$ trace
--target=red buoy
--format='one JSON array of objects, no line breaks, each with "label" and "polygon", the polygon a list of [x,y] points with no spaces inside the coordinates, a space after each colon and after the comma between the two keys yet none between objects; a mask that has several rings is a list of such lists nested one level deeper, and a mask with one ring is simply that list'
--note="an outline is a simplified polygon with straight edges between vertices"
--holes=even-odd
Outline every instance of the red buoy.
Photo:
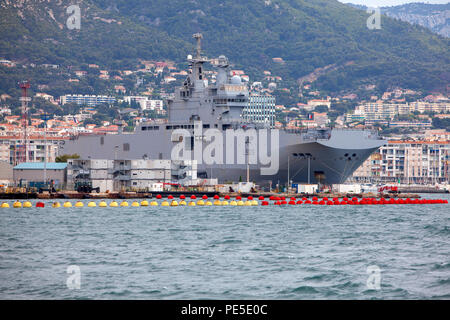
[{"label": "red buoy", "polygon": [[195,199],[196,199],[198,198],[194,195],[193,194],[190,198],[194,200]]},{"label": "red buoy", "polygon": [[251,196],[250,195],[247,199],[250,201],[254,200],[255,199]]},{"label": "red buoy", "polygon": [[46,205],[42,202],[37,202],[36,205],[36,207],[40,208],[44,208],[45,206]]},{"label": "red buoy", "polygon": [[185,195],[180,195],[179,199],[180,198],[182,200],[186,199]]},{"label": "red buoy", "polygon": [[260,195],[259,200],[264,200],[264,198],[265,197],[261,196]]},{"label": "red buoy", "polygon": [[296,202],[291,200],[291,202],[290,200],[288,204],[291,205],[295,205],[296,203]]},{"label": "red buoy", "polygon": [[299,200],[298,202],[297,200],[297,205],[299,205],[303,204],[303,201]]},{"label": "red buoy", "polygon": [[206,200],[207,198],[208,200],[208,196],[204,195],[203,194],[202,199]]},{"label": "red buoy", "polygon": [[158,199],[162,199],[162,197],[159,193],[156,197]]},{"label": "red buoy", "polygon": [[230,196],[229,195],[225,195],[224,199],[226,200],[230,200]]},{"label": "red buoy", "polygon": [[169,194],[168,199],[174,199],[174,198],[171,194],[170,196]]}]

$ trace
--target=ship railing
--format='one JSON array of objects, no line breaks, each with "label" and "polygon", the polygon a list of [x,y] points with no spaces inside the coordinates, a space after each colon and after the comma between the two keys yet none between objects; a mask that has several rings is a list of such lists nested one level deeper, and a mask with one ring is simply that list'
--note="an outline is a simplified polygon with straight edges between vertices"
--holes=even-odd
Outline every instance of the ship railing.
[{"label": "ship railing", "polygon": [[333,131],[362,131],[366,133],[366,137],[369,139],[374,140],[384,140],[384,138],[379,135],[378,132],[378,131],[371,129],[366,129],[348,128],[333,128]]},{"label": "ship railing", "polygon": [[256,123],[248,122],[242,119],[238,120],[227,121],[223,123],[230,126],[229,128],[234,130],[241,129],[270,129],[270,125],[265,123]]},{"label": "ship railing", "polygon": [[331,130],[327,129],[326,130],[322,129],[317,130],[311,129],[284,129],[285,132],[292,134],[300,134],[302,135],[302,139],[308,141],[325,140],[329,140],[331,137]]}]

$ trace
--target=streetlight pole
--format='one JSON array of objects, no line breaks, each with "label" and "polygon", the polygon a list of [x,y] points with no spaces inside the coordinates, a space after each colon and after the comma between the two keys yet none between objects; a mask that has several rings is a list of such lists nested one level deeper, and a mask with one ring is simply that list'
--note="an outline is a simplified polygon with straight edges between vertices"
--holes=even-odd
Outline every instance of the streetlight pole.
[{"label": "streetlight pole", "polygon": [[249,164],[247,160],[247,183],[249,183]]},{"label": "streetlight pole", "polygon": [[46,170],[47,164],[47,147],[46,130],[46,122],[44,119],[44,184],[47,185],[47,174]]},{"label": "streetlight pole", "polygon": [[311,159],[308,155],[308,184],[310,184],[310,159]]},{"label": "streetlight pole", "polygon": [[289,186],[290,182],[289,184],[290,178],[290,154],[288,154],[287,159],[288,163],[287,170],[287,190],[289,193]]},{"label": "streetlight pole", "polygon": [[47,123],[48,117],[47,113],[44,113],[43,117],[42,117],[44,121],[44,180],[44,185],[47,186],[47,155],[48,151],[47,146],[47,137],[46,139]]}]

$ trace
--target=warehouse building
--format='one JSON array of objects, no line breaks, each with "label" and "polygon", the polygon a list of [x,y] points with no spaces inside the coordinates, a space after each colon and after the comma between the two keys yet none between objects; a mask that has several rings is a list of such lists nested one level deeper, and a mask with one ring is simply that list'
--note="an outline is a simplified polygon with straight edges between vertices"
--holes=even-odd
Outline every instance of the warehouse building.
[{"label": "warehouse building", "polygon": [[20,163],[13,168],[13,179],[15,184],[19,186],[39,187],[46,183],[47,183],[56,188],[60,188],[64,187],[67,181],[67,163],[57,163],[51,162],[47,163],[41,162],[28,162],[26,163]]}]

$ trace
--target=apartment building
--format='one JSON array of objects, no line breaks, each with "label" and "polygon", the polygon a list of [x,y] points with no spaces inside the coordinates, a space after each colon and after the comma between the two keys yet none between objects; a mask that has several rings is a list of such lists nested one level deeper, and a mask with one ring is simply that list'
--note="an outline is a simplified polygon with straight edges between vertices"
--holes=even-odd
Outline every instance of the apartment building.
[{"label": "apartment building", "polygon": [[418,112],[423,113],[427,112],[442,113],[450,113],[450,102],[432,102],[434,103],[429,102],[417,101],[418,102],[413,102],[409,103],[409,111],[406,113],[411,113],[415,111]]},{"label": "apartment building", "polygon": [[100,95],[65,95],[60,97],[60,101],[61,105],[64,105],[68,103],[75,103],[79,105],[88,106],[95,106],[106,103],[110,104],[115,103],[116,99],[115,97]]},{"label": "apartment building", "polygon": [[[25,144],[23,138],[16,136],[0,136],[0,161],[5,161],[11,164],[16,165],[23,162],[45,162],[45,150],[47,150],[47,162],[54,162],[58,154],[58,150],[61,143],[68,139],[67,137],[57,137],[53,136],[46,138],[42,136],[33,135],[28,137],[27,143]],[[26,155],[24,154],[26,149]],[[47,146],[47,149],[44,147]]]},{"label": "apartment building", "polygon": [[389,141],[388,145],[382,147],[359,167],[352,176],[356,181],[365,181],[369,180],[381,182],[421,183],[433,184],[438,183],[448,183],[450,172],[449,168],[450,152],[450,146],[449,141],[414,141]]},{"label": "apartment building", "polygon": [[140,106],[142,110],[148,110],[155,111],[160,114],[161,113],[164,111],[163,105],[163,100],[146,100],[140,102]]},{"label": "apartment building", "polygon": [[268,94],[251,93],[248,99],[248,105],[244,108],[242,116],[244,120],[249,122],[258,123],[268,124],[272,129],[275,124],[275,97]]},{"label": "apartment building", "polygon": [[141,110],[150,110],[155,111],[158,113],[163,113],[164,109],[164,104],[163,100],[153,100],[146,96],[125,96],[124,98],[124,102],[126,102],[131,105],[133,101],[134,102],[140,105]]},{"label": "apartment building", "polygon": [[365,103],[360,105],[355,108],[354,112],[346,115],[347,122],[355,121],[355,120],[359,121],[366,120],[364,121],[374,122],[382,120],[387,121],[392,121],[397,115],[407,115],[416,112],[423,113],[427,112],[442,113],[450,113],[450,103],[445,102],[433,103],[418,101],[420,102],[415,102],[399,104],[397,103],[373,102]]}]

